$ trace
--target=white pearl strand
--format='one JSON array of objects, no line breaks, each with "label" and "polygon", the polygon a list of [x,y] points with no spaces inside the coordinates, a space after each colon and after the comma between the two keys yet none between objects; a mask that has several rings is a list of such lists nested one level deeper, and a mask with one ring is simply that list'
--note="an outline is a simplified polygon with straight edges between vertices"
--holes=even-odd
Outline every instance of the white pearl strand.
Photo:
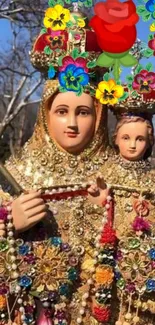
[{"label": "white pearl strand", "polygon": [[[110,207],[110,204],[109,204],[112,198],[110,195],[108,195],[106,200],[107,202],[105,206],[106,210],[102,219],[102,225],[99,230],[100,230],[100,232],[98,236],[96,237],[95,242],[96,249],[94,253],[94,261],[93,259],[94,265],[91,270],[91,275],[89,279],[87,280],[88,288],[87,292],[86,292],[82,295],[82,299],[81,306],[78,313],[79,314],[76,321],[77,321],[77,324],[82,324],[83,320],[83,316],[84,316],[87,305],[87,299],[89,298],[91,289],[91,286],[94,282],[94,274],[96,270],[96,266],[98,262],[100,253],[99,251],[101,246],[100,242],[101,236],[101,232],[103,231],[104,227],[105,224],[107,223],[108,211]],[[110,189],[110,186],[107,187]]]},{"label": "white pearl strand", "polygon": [[[16,262],[17,261],[16,256],[15,240],[14,236],[14,232],[13,218],[11,212],[11,206],[7,206],[8,215],[7,218],[7,237],[9,244],[10,248],[9,249],[11,264],[11,279],[15,280],[17,279],[19,275],[18,270],[18,266]],[[21,314],[22,325],[28,325],[24,322],[25,318],[25,309],[23,303],[22,294],[21,297],[19,295],[21,291],[21,289],[20,285],[16,285],[14,293],[17,294],[17,302],[19,305],[19,311]]]}]

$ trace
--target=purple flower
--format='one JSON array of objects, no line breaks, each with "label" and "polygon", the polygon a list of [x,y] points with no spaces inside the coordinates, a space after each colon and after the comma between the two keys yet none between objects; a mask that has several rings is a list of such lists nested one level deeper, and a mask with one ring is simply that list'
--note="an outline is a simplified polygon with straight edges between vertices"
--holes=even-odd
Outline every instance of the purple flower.
[{"label": "purple flower", "polygon": [[0,210],[0,220],[6,221],[7,219],[8,212],[6,208],[1,207]]},{"label": "purple flower", "polygon": [[135,74],[134,80],[132,84],[133,89],[140,93],[144,94],[146,93],[150,93],[154,88],[155,90],[155,73],[153,72],[149,72],[146,70],[141,70],[136,76]]},{"label": "purple flower", "polygon": [[29,264],[35,264],[36,258],[33,254],[28,254],[28,255],[24,257],[24,260]]},{"label": "purple flower", "polygon": [[8,293],[9,289],[5,284],[2,284],[0,287],[0,295],[6,295]]},{"label": "purple flower", "polygon": [[135,291],[135,284],[133,283],[128,283],[126,286],[126,290],[130,293],[136,292]]},{"label": "purple flower", "polygon": [[32,314],[34,311],[34,307],[31,305],[29,304],[25,306],[25,312],[29,314]]},{"label": "purple flower", "polygon": [[121,250],[118,250],[116,254],[116,258],[118,262],[119,261],[122,260],[123,256]]},{"label": "purple flower", "polygon": [[149,222],[145,220],[141,217],[137,216],[133,222],[132,225],[134,231],[148,231],[150,230],[150,226]]}]

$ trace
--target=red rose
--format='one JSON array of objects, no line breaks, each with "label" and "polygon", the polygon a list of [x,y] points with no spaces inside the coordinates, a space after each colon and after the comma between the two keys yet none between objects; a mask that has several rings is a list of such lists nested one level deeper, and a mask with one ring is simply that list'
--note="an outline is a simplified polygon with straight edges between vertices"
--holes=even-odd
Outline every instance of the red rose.
[{"label": "red rose", "polygon": [[127,1],[123,3],[118,0],[108,0],[105,2],[100,2],[95,5],[94,9],[96,14],[90,21],[90,25],[94,30],[96,32],[97,36],[98,43],[102,50],[107,52],[114,53],[122,53],[128,51],[133,45],[136,39],[136,29],[135,25],[138,21],[139,17],[136,12],[136,7],[132,0]]},{"label": "red rose", "polygon": [[93,310],[93,314],[96,319],[100,322],[105,322],[109,321],[110,317],[110,309],[105,307],[95,306],[94,306]]}]

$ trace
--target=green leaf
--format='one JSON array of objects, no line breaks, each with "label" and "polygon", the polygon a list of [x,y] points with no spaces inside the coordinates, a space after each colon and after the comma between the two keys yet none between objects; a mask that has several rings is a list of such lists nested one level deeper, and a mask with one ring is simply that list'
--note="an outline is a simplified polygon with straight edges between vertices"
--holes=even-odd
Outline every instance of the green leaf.
[{"label": "green leaf", "polygon": [[131,94],[132,97],[136,98],[138,95],[139,94],[135,91],[134,90]]},{"label": "green leaf", "polygon": [[70,0],[65,0],[66,5],[67,4],[71,4],[73,2]]},{"label": "green leaf", "polygon": [[135,75],[139,73],[143,68],[144,70],[143,65],[139,64],[136,68],[135,71],[134,75],[135,73]]},{"label": "green leaf", "polygon": [[104,75],[103,80],[105,81],[109,81],[110,77],[110,75],[107,71]]},{"label": "green leaf", "polygon": [[53,53],[53,51],[49,48],[51,47],[47,46],[44,48],[44,53],[47,55],[49,55]]},{"label": "green leaf", "polygon": [[83,3],[84,5],[84,6],[88,8],[93,6],[93,4],[92,0],[87,0]]},{"label": "green leaf", "polygon": [[73,19],[77,22],[79,18],[77,15],[72,15]]},{"label": "green leaf", "polygon": [[70,21],[66,23],[66,26],[69,28],[73,26],[74,25],[73,22]]},{"label": "green leaf", "polygon": [[59,4],[63,6],[64,6],[64,1],[62,0],[49,0],[48,3],[49,7],[53,7],[57,4]]},{"label": "green leaf", "polygon": [[119,98],[119,101],[123,101],[127,99],[129,95],[129,93],[128,92],[124,92],[123,96]]},{"label": "green leaf", "polygon": [[153,67],[152,63],[148,62],[150,63],[147,63],[147,65],[145,67],[146,70],[150,72],[151,71],[153,71]]},{"label": "green leaf", "polygon": [[60,5],[64,6],[64,1],[62,0],[57,0],[56,3],[56,4],[60,4]]},{"label": "green leaf", "polygon": [[81,86],[79,91],[77,92],[77,96],[81,96],[83,92],[83,87]]},{"label": "green leaf", "polygon": [[129,90],[132,90],[132,84],[129,83],[127,86]]},{"label": "green leaf", "polygon": [[56,4],[54,0],[49,0],[48,3],[49,7],[52,7],[56,5],[54,4]]},{"label": "green leaf", "polygon": [[46,28],[42,28],[40,32],[40,36],[41,35],[47,32],[47,29]]},{"label": "green leaf", "polygon": [[98,57],[97,61],[97,65],[103,67],[108,67],[112,66],[114,62],[114,58],[113,58],[109,56],[104,53],[103,53]]},{"label": "green leaf", "polygon": [[151,34],[148,35],[148,40],[151,40],[155,37]]},{"label": "green leaf", "polygon": [[133,76],[131,75],[127,75],[126,78],[127,82],[133,82]]},{"label": "green leaf", "polygon": [[60,92],[66,92],[68,91],[64,88],[60,86],[59,87]]},{"label": "green leaf", "polygon": [[80,55],[80,57],[87,58],[88,56],[88,52],[82,52]]},{"label": "green leaf", "polygon": [[143,57],[149,58],[150,57],[153,55],[154,51],[148,48],[143,52]]},{"label": "green leaf", "polygon": [[61,66],[62,66],[62,62],[63,56],[60,56],[58,60],[58,65]]},{"label": "green leaf", "polygon": [[139,5],[141,6],[137,6],[137,10],[136,10],[138,15],[142,16],[141,15],[145,12],[147,12],[147,11],[144,5]]},{"label": "green leaf", "polygon": [[145,22],[149,21],[151,18],[151,13],[147,11],[146,10],[143,14],[142,12],[142,20]]},{"label": "green leaf", "polygon": [[92,68],[96,67],[96,60],[94,60],[92,61],[87,63],[87,67],[91,69]]},{"label": "green leaf", "polygon": [[79,58],[79,50],[76,48],[74,48],[72,52],[72,56],[75,60],[78,56]]},{"label": "green leaf", "polygon": [[127,67],[131,67],[137,64],[138,62],[136,58],[129,53],[128,54],[121,58],[120,57],[120,62],[122,66]]}]

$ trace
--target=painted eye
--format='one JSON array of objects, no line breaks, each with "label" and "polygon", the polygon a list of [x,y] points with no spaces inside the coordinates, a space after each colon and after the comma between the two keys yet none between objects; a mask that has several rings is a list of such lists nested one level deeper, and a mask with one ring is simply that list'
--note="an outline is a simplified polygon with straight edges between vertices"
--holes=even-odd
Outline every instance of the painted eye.
[{"label": "painted eye", "polygon": [[85,116],[89,115],[89,112],[86,110],[80,110],[79,113],[79,115]]},{"label": "painted eye", "polygon": [[145,140],[143,137],[140,137],[137,139],[141,142]]},{"label": "painted eye", "polygon": [[60,109],[55,112],[59,115],[63,115],[67,114],[67,110],[65,109]]}]

